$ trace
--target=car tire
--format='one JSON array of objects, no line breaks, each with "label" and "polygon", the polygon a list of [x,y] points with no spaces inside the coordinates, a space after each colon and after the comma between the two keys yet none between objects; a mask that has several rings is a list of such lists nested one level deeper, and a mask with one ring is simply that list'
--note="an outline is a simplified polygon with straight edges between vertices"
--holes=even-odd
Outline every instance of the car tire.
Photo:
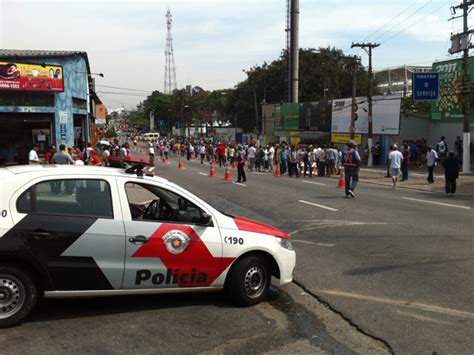
[{"label": "car tire", "polygon": [[37,289],[32,279],[27,273],[20,269],[10,265],[0,265],[0,328],[9,327],[18,323],[31,313],[37,301]]},{"label": "car tire", "polygon": [[271,279],[271,274],[268,266],[263,258],[256,256],[249,256],[240,260],[232,267],[226,287],[227,293],[235,304],[241,306],[252,306],[258,304],[266,297]]}]

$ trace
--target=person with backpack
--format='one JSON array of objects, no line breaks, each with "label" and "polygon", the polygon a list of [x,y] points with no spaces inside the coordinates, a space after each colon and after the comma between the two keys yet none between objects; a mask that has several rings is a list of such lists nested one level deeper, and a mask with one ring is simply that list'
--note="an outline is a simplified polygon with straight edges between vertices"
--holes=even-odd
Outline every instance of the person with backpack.
[{"label": "person with backpack", "polygon": [[344,149],[342,153],[342,162],[344,166],[345,180],[345,193],[346,197],[355,197],[354,191],[356,187],[358,180],[358,175],[361,159],[356,147],[356,144],[354,140],[350,140],[347,145]]}]

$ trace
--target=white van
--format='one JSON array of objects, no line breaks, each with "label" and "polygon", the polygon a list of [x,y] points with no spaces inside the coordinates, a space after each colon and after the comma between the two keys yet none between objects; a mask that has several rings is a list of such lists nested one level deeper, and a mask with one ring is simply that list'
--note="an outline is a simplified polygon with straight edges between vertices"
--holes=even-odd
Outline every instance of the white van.
[{"label": "white van", "polygon": [[144,141],[154,141],[156,139],[160,138],[160,134],[158,133],[145,133],[143,137],[144,137]]}]

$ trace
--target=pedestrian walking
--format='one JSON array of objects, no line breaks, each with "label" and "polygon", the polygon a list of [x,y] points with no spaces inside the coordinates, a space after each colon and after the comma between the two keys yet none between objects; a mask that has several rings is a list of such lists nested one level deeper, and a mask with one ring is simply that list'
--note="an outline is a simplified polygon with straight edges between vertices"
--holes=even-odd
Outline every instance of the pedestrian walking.
[{"label": "pedestrian walking", "polygon": [[404,144],[402,152],[403,159],[401,164],[402,180],[400,181],[407,181],[408,179],[408,173],[410,157],[410,152],[407,144]]},{"label": "pedestrian walking", "polygon": [[310,148],[306,148],[303,155],[304,171],[304,178],[306,178],[308,171],[309,173],[309,177],[312,178],[312,172],[311,159],[311,155]]},{"label": "pedestrian walking", "polygon": [[456,157],[454,152],[450,151],[447,158],[442,164],[445,170],[445,192],[451,196],[454,196],[456,189],[456,181],[459,176],[459,171],[463,163]]},{"label": "pedestrian walking", "polygon": [[354,140],[350,140],[342,153],[342,162],[344,166],[345,178],[345,193],[346,197],[355,197],[354,191],[356,187],[358,180],[358,176],[359,168],[361,161],[360,156],[356,148],[356,144]]},{"label": "pedestrian walking", "polygon": [[438,159],[442,162],[446,158],[447,154],[448,147],[447,144],[445,137],[446,136],[441,136],[439,141],[437,144],[437,148],[436,150],[438,155]]},{"label": "pedestrian walking", "polygon": [[400,175],[400,173],[401,167],[404,161],[403,154],[399,151],[398,150],[398,146],[394,143],[392,152],[390,153],[388,158],[390,167],[390,175],[392,179],[393,185],[394,188],[397,189],[398,179]]},{"label": "pedestrian walking", "polygon": [[454,149],[455,155],[459,161],[462,161],[463,159],[463,142],[459,135],[458,135],[454,144]]},{"label": "pedestrian walking", "polygon": [[434,183],[434,181],[433,172],[436,165],[438,159],[438,155],[436,151],[431,147],[433,146],[428,146],[428,149],[426,155],[426,162],[428,169],[428,175],[427,182],[430,183]]},{"label": "pedestrian walking", "polygon": [[257,153],[256,149],[253,144],[250,144],[247,151],[247,155],[249,162],[248,170],[251,171],[253,171],[256,159],[256,153]]},{"label": "pedestrian walking", "polygon": [[239,144],[237,152],[238,173],[238,177],[237,181],[238,183],[242,182],[246,182],[246,176],[244,166],[245,168],[245,152],[241,146]]}]

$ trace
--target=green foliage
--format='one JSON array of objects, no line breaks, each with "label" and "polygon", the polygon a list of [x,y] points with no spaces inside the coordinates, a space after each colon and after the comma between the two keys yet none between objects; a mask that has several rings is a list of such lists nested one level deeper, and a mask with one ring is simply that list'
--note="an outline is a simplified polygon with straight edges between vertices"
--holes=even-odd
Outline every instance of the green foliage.
[{"label": "green foliage", "polygon": [[421,113],[431,113],[431,102],[425,101],[413,101],[413,100],[412,96],[408,96],[403,98],[402,99],[402,108],[409,111]]}]

